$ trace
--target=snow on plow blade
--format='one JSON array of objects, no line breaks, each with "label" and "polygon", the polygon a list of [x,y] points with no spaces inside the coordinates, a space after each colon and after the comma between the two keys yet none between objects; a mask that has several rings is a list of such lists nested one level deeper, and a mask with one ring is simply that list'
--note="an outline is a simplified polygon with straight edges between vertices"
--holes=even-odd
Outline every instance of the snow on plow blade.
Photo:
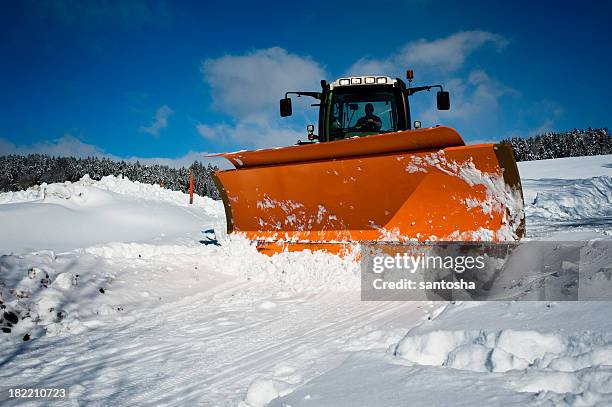
[{"label": "snow on plow blade", "polygon": [[519,239],[524,233],[523,199],[519,175],[511,148],[503,144],[487,144],[466,146],[458,133],[450,128],[441,126],[433,128],[405,131],[337,141],[265,150],[220,154],[233,163],[236,169],[215,172],[216,180],[225,207],[228,233],[239,233],[257,243],[258,251],[270,254],[285,250],[325,250],[338,253],[359,242],[450,241],[505,241]]}]

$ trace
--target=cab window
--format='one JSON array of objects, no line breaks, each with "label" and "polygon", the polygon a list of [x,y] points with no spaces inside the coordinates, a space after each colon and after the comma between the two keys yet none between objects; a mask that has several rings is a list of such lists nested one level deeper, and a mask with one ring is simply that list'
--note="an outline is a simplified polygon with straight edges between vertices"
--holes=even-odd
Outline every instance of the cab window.
[{"label": "cab window", "polygon": [[352,137],[381,133],[398,131],[397,109],[395,101],[395,95],[391,92],[361,93],[352,93],[334,93],[331,99],[329,130],[330,139],[334,140]]}]

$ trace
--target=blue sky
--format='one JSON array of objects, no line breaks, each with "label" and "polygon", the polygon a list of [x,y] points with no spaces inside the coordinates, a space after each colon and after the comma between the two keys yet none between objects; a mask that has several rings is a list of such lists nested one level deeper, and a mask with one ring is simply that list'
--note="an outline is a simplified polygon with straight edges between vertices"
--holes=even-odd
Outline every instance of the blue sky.
[{"label": "blue sky", "polygon": [[314,121],[313,109],[299,105],[293,118],[280,120],[277,102],[285,90],[317,90],[320,78],[331,80],[348,73],[372,73],[403,77],[406,68],[414,68],[417,84],[442,83],[451,93],[451,112],[435,112],[433,95],[419,94],[413,98],[413,116],[425,125],[444,124],[455,127],[469,141],[487,141],[515,135],[525,136],[548,130],[609,126],[610,98],[611,27],[612,2],[588,1],[470,2],[424,0],[328,2],[176,2],[160,0],[92,1],[41,1],[5,2],[0,18],[0,154],[38,152],[60,155],[105,155],[124,158],[168,158],[170,163],[185,163],[208,152],[291,144],[304,136],[305,123]]}]

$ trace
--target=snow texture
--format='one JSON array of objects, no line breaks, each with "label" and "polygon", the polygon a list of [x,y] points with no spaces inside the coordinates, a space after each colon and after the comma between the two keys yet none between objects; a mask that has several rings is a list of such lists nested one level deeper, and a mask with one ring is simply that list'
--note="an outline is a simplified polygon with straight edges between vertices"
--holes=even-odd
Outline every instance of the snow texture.
[{"label": "snow texture", "polygon": [[[607,302],[551,303],[535,302],[455,303],[403,302],[360,302],[359,266],[355,259],[308,252],[263,256],[244,238],[226,236],[222,203],[197,196],[194,205],[188,205],[188,195],[109,176],[98,182],[85,178],[77,182],[43,185],[23,191],[0,194],[0,324],[0,361],[4,386],[69,386],[72,400],[57,405],[126,405],[287,406],[522,405],[563,406],[610,405],[612,401],[612,305]],[[519,163],[525,191],[528,238],[549,240],[610,239],[611,156]],[[610,281],[610,266],[602,263],[601,282]]]}]

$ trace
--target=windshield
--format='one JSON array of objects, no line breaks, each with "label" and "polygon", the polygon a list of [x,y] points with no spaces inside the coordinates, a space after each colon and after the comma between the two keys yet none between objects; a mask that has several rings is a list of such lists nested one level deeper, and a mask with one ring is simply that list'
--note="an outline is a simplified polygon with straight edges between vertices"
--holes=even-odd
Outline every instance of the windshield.
[{"label": "windshield", "polygon": [[380,91],[382,92],[354,93],[334,93],[331,101],[330,124],[330,139],[340,139],[349,137],[366,135],[378,133],[393,132],[398,130],[397,119],[397,110],[395,102],[395,97],[392,91]]}]

